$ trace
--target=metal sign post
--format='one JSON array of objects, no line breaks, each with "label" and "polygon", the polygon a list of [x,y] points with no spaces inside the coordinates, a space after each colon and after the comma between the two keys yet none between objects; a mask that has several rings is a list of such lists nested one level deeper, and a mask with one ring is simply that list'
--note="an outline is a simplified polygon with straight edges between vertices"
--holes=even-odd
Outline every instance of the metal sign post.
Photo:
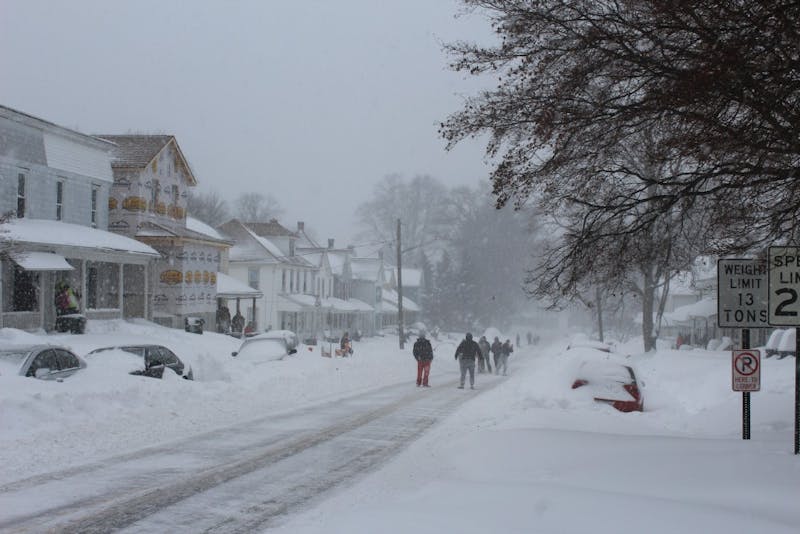
[{"label": "metal sign post", "polygon": [[[760,391],[760,351],[747,348],[732,351],[732,389],[735,391],[741,391],[743,403],[742,406],[742,439],[746,440],[750,440],[750,391]],[[742,343],[745,347],[749,346],[749,330],[745,329],[742,333]]]},{"label": "metal sign post", "polygon": [[[741,328],[741,350],[733,350],[733,391],[742,391],[742,439],[750,440],[750,391],[757,391],[760,386],[760,372],[759,370],[757,387],[753,388],[752,376],[748,375],[752,360],[758,362],[756,367],[760,369],[758,351],[750,351],[750,328],[768,328],[768,267],[766,261],[753,259],[726,258],[718,260],[717,272],[718,276],[718,327],[723,328]],[[738,365],[742,372],[736,371]]]},{"label": "metal sign post", "polygon": [[[775,326],[786,326],[795,327],[797,336],[800,325],[800,301],[797,296],[800,291],[800,247],[769,247],[769,324]],[[800,347],[800,342],[796,341],[795,352],[795,410],[794,433],[794,454],[800,454],[800,355],[798,351]]]}]

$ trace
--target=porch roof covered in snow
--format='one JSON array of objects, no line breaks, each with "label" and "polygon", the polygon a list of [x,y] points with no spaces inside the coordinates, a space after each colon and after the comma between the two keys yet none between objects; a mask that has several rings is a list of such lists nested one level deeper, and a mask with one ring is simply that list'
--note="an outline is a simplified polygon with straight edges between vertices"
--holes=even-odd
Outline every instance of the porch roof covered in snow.
[{"label": "porch roof covered in snow", "polygon": [[[397,312],[399,296],[396,290],[388,290],[384,289],[382,292],[382,299],[389,302],[394,308]],[[409,311],[420,311],[419,306],[415,302],[408,298],[409,297],[403,296],[403,306],[404,310]]]},{"label": "porch roof covered in snow", "polygon": [[218,272],[216,286],[217,294],[217,298],[235,299],[236,298],[257,298],[259,299],[263,297],[263,292],[252,288],[246,284],[224,273]]},{"label": "porch roof covered in snow", "polygon": [[143,264],[161,256],[156,250],[145,244],[133,239],[110,232],[86,226],[51,220],[33,219],[13,219],[0,225],[1,236],[17,245],[19,250],[55,253],[67,257],[77,257],[99,261],[119,263],[134,263]]}]

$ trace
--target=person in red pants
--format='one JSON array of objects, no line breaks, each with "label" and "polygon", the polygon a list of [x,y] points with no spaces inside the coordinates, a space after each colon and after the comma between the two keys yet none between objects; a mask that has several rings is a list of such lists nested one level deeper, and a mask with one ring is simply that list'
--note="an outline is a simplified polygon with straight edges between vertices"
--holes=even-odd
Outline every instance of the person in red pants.
[{"label": "person in red pants", "polygon": [[418,363],[417,368],[417,378],[416,383],[418,387],[429,387],[429,376],[431,364],[433,357],[433,350],[430,341],[425,336],[425,332],[421,331],[413,347],[413,354]]}]

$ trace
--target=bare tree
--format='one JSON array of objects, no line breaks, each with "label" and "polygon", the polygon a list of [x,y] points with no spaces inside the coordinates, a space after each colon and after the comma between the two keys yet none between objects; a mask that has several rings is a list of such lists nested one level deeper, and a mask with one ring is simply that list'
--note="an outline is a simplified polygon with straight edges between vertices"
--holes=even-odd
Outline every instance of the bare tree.
[{"label": "bare tree", "polygon": [[259,193],[246,193],[239,196],[235,202],[235,208],[236,216],[241,220],[245,222],[268,222],[274,218],[280,218],[284,211],[279,202],[271,193],[266,195]]},{"label": "bare tree", "polygon": [[[390,245],[395,241],[396,225],[398,218],[402,223],[402,247],[403,251],[422,250],[430,257],[439,257],[440,240],[445,230],[446,216],[443,208],[448,193],[446,188],[437,180],[427,175],[417,176],[407,182],[399,175],[393,174],[387,176],[375,185],[372,198],[358,206],[356,210],[362,230],[358,238],[365,240],[378,240],[386,243],[385,254],[390,261],[394,261],[396,253],[395,247]],[[403,258],[407,265],[418,266],[419,253]]]},{"label": "bare tree", "polygon": [[[532,295],[550,298],[554,304],[561,300],[595,301],[598,288],[608,294],[631,292],[640,300],[642,313],[642,333],[646,352],[654,348],[671,281],[678,271],[688,268],[696,256],[709,248],[711,240],[708,230],[714,207],[704,198],[685,198],[676,204],[666,202],[657,208],[651,205],[635,203],[638,196],[658,196],[658,183],[664,176],[675,173],[683,164],[680,158],[670,161],[660,159],[658,149],[658,135],[643,133],[630,143],[624,142],[597,161],[618,171],[594,180],[575,190],[553,187],[541,193],[539,206],[559,225],[558,231],[550,232],[552,239],[542,247],[544,252],[539,266],[528,275],[527,284]],[[635,209],[622,212],[598,210],[597,206],[615,198],[628,198]],[[595,303],[597,314],[601,311],[600,305]]]},{"label": "bare tree", "polygon": [[[478,75],[487,73],[498,76],[497,87],[468,100],[462,110],[449,117],[440,130],[450,147],[467,137],[489,133],[487,154],[497,162],[491,175],[498,204],[523,205],[531,196],[553,188],[575,191],[576,202],[584,202],[589,218],[598,212],[623,217],[650,214],[627,226],[626,232],[647,234],[662,210],[692,208],[684,200],[706,198],[716,206],[706,224],[723,238],[715,243],[723,250],[751,248],[774,240],[796,242],[800,231],[800,144],[796,135],[800,128],[800,36],[800,2],[785,0],[725,0],[714,2],[647,0],[569,0],[557,1],[497,0],[464,0],[465,4],[487,14],[500,41],[495,47],[456,42],[447,48],[454,56],[454,69]],[[636,196],[612,195],[587,203],[583,191],[599,179],[613,179],[618,173],[628,174],[620,158],[607,157],[643,131],[659,131],[656,155],[668,162],[680,154],[684,164],[667,174],[646,178]]]},{"label": "bare tree", "polygon": [[226,221],[230,219],[229,211],[227,203],[216,191],[210,191],[206,193],[190,191],[187,201],[187,212],[192,216],[214,227],[218,226]]}]

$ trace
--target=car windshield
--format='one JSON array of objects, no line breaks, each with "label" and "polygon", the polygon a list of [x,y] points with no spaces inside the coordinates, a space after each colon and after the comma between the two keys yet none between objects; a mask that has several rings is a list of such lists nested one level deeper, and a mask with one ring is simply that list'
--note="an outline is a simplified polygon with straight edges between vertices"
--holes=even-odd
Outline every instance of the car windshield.
[{"label": "car windshield", "polygon": [[30,350],[21,349],[19,350],[10,350],[0,351],[0,359],[3,363],[20,365],[23,362],[30,352]]},{"label": "car windshield", "polygon": [[243,359],[251,361],[265,361],[281,359],[287,355],[287,349],[284,341],[277,339],[255,339],[246,341],[238,352],[237,357]]}]

